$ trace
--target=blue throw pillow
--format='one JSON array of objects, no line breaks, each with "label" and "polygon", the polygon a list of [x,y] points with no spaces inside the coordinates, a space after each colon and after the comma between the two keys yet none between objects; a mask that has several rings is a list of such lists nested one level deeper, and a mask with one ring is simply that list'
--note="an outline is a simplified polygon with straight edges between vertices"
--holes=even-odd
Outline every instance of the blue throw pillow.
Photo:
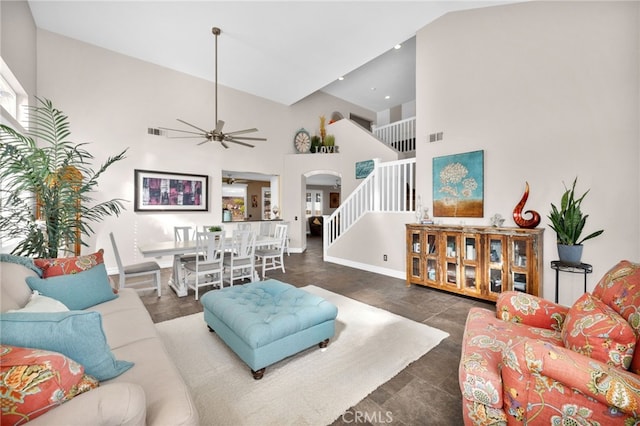
[{"label": "blue throw pillow", "polygon": [[101,381],[116,377],[131,368],[134,364],[128,361],[116,360],[107,343],[102,326],[102,321],[100,313],[92,311],[71,311],[50,313],[17,312],[0,314],[0,344],[47,350],[61,353],[84,366],[86,373]]},{"label": "blue throw pillow", "polygon": [[118,296],[113,293],[104,264],[98,264],[91,269],[73,274],[56,276],[47,278],[27,277],[26,282],[32,290],[36,290],[42,294],[60,301],[71,310],[82,310],[90,307],[116,298]]}]

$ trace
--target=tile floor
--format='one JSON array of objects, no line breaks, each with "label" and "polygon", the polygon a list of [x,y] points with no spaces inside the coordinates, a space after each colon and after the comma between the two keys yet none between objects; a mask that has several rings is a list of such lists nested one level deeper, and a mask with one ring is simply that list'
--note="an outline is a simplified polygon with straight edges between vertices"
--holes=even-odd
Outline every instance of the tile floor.
[{"label": "tile floor", "polygon": [[[495,310],[495,305],[418,286],[406,287],[405,281],[322,261],[322,242],[320,237],[309,237],[306,251],[301,254],[292,254],[285,258],[286,274],[279,271],[267,271],[267,277],[278,279],[299,287],[312,284],[448,332],[450,336],[435,348],[411,364],[392,379],[382,385],[336,421],[333,425],[348,425],[359,424],[384,423],[398,425],[462,425],[461,406],[461,397],[458,384],[458,368],[464,324],[468,310],[475,305]],[[179,298],[165,283],[162,298],[157,298],[154,293],[141,296],[155,323],[202,311],[200,303],[194,299],[192,291],[187,297]],[[163,272],[163,282],[167,282],[171,270],[166,268]],[[209,288],[203,287],[200,292],[206,292]]]}]

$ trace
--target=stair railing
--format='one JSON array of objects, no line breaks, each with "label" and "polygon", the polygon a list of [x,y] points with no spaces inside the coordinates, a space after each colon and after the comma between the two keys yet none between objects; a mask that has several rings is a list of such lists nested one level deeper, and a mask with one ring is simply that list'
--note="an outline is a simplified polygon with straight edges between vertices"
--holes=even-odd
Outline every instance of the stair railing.
[{"label": "stair railing", "polygon": [[416,119],[417,118],[413,117],[385,125],[373,128],[372,132],[375,137],[400,152],[411,152],[415,151]]},{"label": "stair railing", "polygon": [[363,181],[324,222],[324,235],[323,242],[325,254],[327,249],[352,226],[368,212],[404,212],[415,211],[415,172],[416,158],[410,158],[389,162],[381,163],[375,158],[374,163],[374,169]]}]

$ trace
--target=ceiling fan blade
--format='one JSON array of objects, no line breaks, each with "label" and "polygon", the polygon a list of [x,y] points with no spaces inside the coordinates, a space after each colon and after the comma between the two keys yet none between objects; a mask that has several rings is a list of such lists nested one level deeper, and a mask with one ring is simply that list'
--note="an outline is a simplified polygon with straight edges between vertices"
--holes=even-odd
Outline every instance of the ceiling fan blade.
[{"label": "ceiling fan blade", "polygon": [[230,135],[235,135],[247,133],[257,132],[259,130],[256,128],[250,128],[252,129],[247,129],[243,130],[235,131],[227,133],[225,134]]},{"label": "ceiling fan blade", "polygon": [[208,140],[210,139],[205,139],[205,140],[197,144],[198,145],[202,145],[210,141]]},{"label": "ceiling fan blade", "polygon": [[223,120],[218,120],[216,125],[215,132],[221,132],[223,127],[225,123]]},{"label": "ceiling fan blade", "polygon": [[173,131],[178,132],[191,134],[198,135],[202,135],[202,133],[195,132],[181,129],[177,129],[162,127],[157,127],[162,130]]},{"label": "ceiling fan blade", "polygon": [[167,136],[167,138],[173,139],[190,138],[198,138],[200,139],[204,137],[204,135],[200,134],[196,134],[196,136]]},{"label": "ceiling fan blade", "polygon": [[254,148],[254,145],[253,145],[243,142],[233,139],[225,139],[229,142],[230,142],[242,145],[249,147]]},{"label": "ceiling fan blade", "polygon": [[231,136],[232,139],[246,140],[263,141],[267,141],[267,139],[265,138],[247,137],[241,137]]},{"label": "ceiling fan blade", "polygon": [[200,128],[183,120],[179,119],[176,120],[178,121],[189,126],[201,131],[202,132],[205,134],[209,133],[207,132],[209,131]]}]

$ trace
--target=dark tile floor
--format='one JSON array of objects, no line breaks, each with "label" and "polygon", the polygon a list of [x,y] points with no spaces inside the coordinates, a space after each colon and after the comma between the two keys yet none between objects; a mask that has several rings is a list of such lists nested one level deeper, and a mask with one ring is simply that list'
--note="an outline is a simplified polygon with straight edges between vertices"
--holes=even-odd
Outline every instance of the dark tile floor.
[{"label": "dark tile floor", "polygon": [[[417,286],[406,287],[405,281],[322,261],[322,240],[315,236],[308,240],[306,252],[299,254],[292,254],[285,258],[286,274],[279,271],[268,271],[267,276],[301,287],[312,284],[448,332],[450,336],[439,345],[403,370],[395,377],[382,385],[336,421],[334,425],[383,423],[399,425],[462,425],[461,396],[458,384],[458,368],[464,324],[469,309],[474,306],[480,306],[495,310],[495,305]],[[200,303],[194,299],[192,291],[187,297],[179,298],[165,283],[162,298],[157,298],[154,293],[141,296],[155,323],[202,311]],[[163,271],[163,282],[167,282],[171,270],[167,269]],[[206,287],[201,289],[201,293],[208,291]]]}]

